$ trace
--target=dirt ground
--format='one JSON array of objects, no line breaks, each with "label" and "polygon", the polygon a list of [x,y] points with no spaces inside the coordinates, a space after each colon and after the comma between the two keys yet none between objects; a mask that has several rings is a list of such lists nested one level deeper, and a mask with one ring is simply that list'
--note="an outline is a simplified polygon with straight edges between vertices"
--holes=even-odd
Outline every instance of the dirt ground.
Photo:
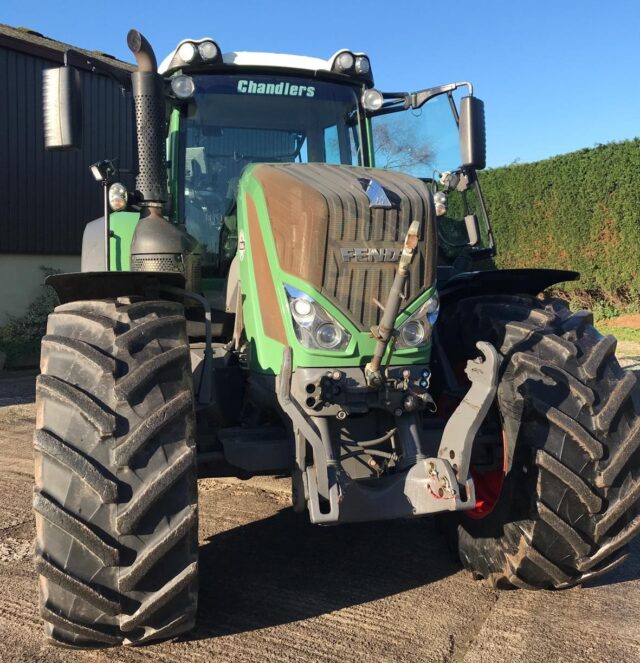
[{"label": "dirt ground", "polygon": [[615,327],[623,327],[636,329],[640,329],[640,314],[625,314],[612,319],[607,321],[607,325]]},{"label": "dirt ground", "polygon": [[31,562],[34,527],[31,508],[33,462],[31,440],[34,418],[32,378],[0,381],[0,661],[161,661],[299,661],[303,662],[428,661],[510,662],[523,661],[640,662],[640,542],[636,541],[631,559],[611,575],[586,587],[560,592],[495,591],[473,580],[452,561],[431,519],[327,528],[314,527],[289,509],[289,480],[272,477],[248,481],[204,479],[200,481],[200,605],[197,629],[185,638],[141,648],[79,652],[46,646],[37,610],[36,581]]}]

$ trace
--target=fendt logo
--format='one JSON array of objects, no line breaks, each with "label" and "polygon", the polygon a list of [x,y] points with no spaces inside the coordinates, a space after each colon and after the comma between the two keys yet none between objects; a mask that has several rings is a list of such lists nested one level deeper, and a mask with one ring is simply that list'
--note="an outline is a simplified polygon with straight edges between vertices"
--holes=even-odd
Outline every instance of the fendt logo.
[{"label": "fendt logo", "polygon": [[399,262],[403,250],[389,247],[379,248],[357,248],[341,248],[341,253],[343,262]]}]

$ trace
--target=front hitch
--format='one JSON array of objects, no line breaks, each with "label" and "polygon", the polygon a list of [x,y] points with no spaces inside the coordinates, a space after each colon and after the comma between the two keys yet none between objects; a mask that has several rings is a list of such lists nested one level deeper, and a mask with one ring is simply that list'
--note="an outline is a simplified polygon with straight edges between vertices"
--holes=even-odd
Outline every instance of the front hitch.
[{"label": "front hitch", "polygon": [[[342,468],[339,461],[334,456],[326,417],[308,415],[291,394],[292,365],[291,348],[285,348],[282,372],[276,379],[278,400],[283,410],[291,419],[294,429],[302,441],[296,451],[296,467],[301,480],[299,488],[304,494],[312,523],[354,522],[412,517],[444,511],[468,510],[475,508],[475,492],[473,480],[469,475],[469,465],[474,439],[495,398],[500,362],[496,349],[488,343],[480,342],[476,345],[484,357],[468,361],[466,371],[472,386],[448,421],[441,437],[436,457],[426,457],[416,452],[414,464],[369,483],[352,479]],[[306,464],[306,442],[313,450],[313,465]],[[401,417],[410,417],[406,412]]]}]

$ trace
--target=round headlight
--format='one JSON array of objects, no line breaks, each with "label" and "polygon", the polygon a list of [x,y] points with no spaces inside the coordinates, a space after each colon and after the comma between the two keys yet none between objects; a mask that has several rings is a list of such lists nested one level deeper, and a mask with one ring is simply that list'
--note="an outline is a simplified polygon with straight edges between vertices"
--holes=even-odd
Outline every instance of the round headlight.
[{"label": "round headlight", "polygon": [[187,99],[193,96],[195,89],[195,85],[193,80],[191,77],[184,75],[175,76],[171,81],[171,87],[174,94],[180,99]]},{"label": "round headlight", "polygon": [[293,316],[297,323],[303,326],[307,326],[313,321],[315,314],[313,304],[308,300],[300,297],[292,300],[290,305]]},{"label": "round headlight", "polygon": [[419,345],[424,341],[425,335],[425,330],[423,325],[419,321],[413,320],[405,324],[401,329],[401,337],[404,344],[410,347],[415,347]]},{"label": "round headlight", "polygon": [[382,93],[374,88],[365,90],[362,96],[362,104],[365,110],[371,112],[379,110],[382,107],[384,99]]},{"label": "round headlight", "polygon": [[198,51],[200,55],[203,60],[208,61],[212,60],[216,58],[218,54],[218,49],[215,43],[211,41],[204,41],[198,45]]},{"label": "round headlight", "polygon": [[126,208],[128,197],[128,193],[126,187],[120,183],[115,183],[110,186],[108,193],[108,199],[109,205],[113,211],[120,211]]},{"label": "round headlight", "polygon": [[339,345],[342,339],[342,332],[335,324],[328,322],[320,325],[316,330],[315,335],[318,346],[324,349],[334,349]]},{"label": "round headlight", "polygon": [[335,60],[335,64],[338,70],[343,72],[351,69],[354,65],[354,57],[352,53],[346,51],[339,54]]},{"label": "round headlight", "polygon": [[186,42],[181,44],[179,48],[177,53],[179,58],[185,63],[189,63],[195,58],[196,54],[196,48],[194,44],[190,42]]},{"label": "round headlight", "polygon": [[363,56],[358,56],[355,61],[355,69],[356,73],[364,75],[368,74],[370,71],[370,62],[368,58]]},{"label": "round headlight", "polygon": [[447,195],[443,192],[436,192],[433,197],[435,206],[436,216],[444,216],[447,212],[448,206]]}]

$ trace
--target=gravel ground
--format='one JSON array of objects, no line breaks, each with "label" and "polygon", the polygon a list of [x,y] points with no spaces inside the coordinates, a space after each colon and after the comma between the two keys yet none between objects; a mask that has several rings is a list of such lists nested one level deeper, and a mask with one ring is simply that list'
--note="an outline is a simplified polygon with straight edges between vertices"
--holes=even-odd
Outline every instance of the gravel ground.
[{"label": "gravel ground", "polygon": [[611,575],[586,587],[560,592],[495,591],[471,578],[452,561],[431,519],[317,528],[290,511],[288,479],[269,477],[247,481],[203,479],[200,483],[200,605],[197,629],[185,638],[146,647],[83,652],[54,648],[44,643],[37,607],[36,580],[31,561],[34,526],[31,510],[33,460],[31,438],[34,422],[32,399],[33,379],[0,381],[0,399],[16,399],[19,405],[0,407],[0,659],[4,661],[297,661],[403,661],[509,661],[640,661],[640,544],[636,541],[631,559]]}]

